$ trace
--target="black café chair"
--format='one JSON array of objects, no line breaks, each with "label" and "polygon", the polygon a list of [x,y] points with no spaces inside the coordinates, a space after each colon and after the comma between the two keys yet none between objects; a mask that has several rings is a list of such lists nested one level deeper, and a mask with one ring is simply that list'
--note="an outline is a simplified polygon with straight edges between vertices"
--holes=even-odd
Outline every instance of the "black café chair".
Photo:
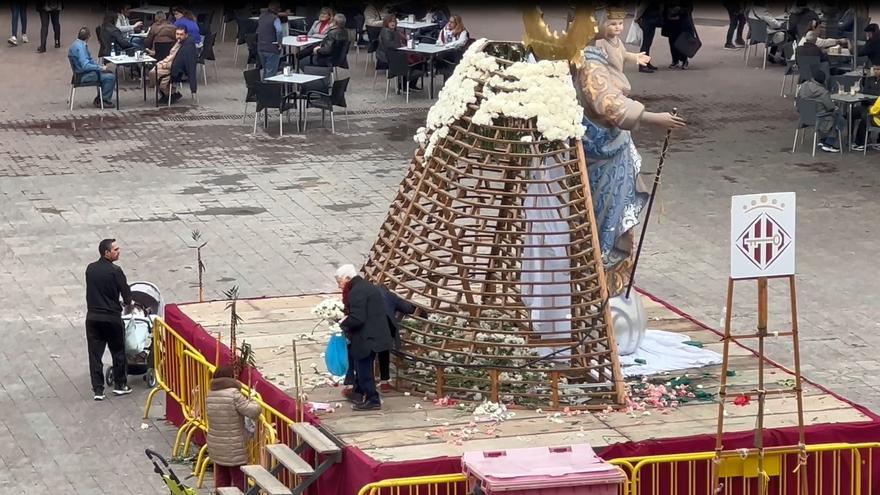
[{"label": "black caf\u00e9 chair", "polygon": [[369,65],[371,59],[376,57],[376,53],[379,47],[379,37],[382,28],[380,27],[366,26],[366,32],[368,37],[367,48],[367,56],[365,62],[365,66],[364,73],[367,73]]},{"label": "black caf\u00e9 chair", "polygon": [[153,49],[155,53],[153,56],[157,61],[161,61],[168,57],[172,48],[176,42],[154,42]]},{"label": "black caf\u00e9 chair", "polygon": [[406,102],[409,103],[410,87],[409,81],[412,75],[420,76],[423,81],[425,72],[421,68],[421,63],[417,64],[409,65],[407,59],[407,54],[398,50],[390,50],[384,54],[388,61],[388,68],[386,76],[386,85],[385,98],[387,101],[391,79],[397,79],[399,87],[404,86],[406,97]]},{"label": "black caf\u00e9 chair", "polygon": [[256,108],[254,116],[254,126],[253,133],[256,134],[257,124],[257,118],[260,112],[264,112],[264,128],[268,129],[268,109],[277,110],[279,114],[280,128],[279,136],[283,138],[283,130],[284,114],[296,108],[295,95],[287,95],[283,94],[283,85],[270,82],[258,82],[254,85],[256,97]]},{"label": "black caf\u00e9 chair", "polygon": [[351,40],[344,42],[341,48],[335,53],[333,55],[331,62],[331,66],[333,70],[334,78],[338,78],[338,68],[349,69],[349,65],[347,56],[351,46]]},{"label": "black caf\u00e9 chair", "polygon": [[257,103],[256,94],[256,84],[261,82],[261,69],[254,69],[250,69],[243,71],[243,74],[247,91],[245,99],[243,116],[242,120],[245,121],[247,113],[248,103]]},{"label": "black caf\u00e9 chair", "polygon": [[257,33],[251,33],[246,36],[246,43],[248,50],[248,54],[246,64],[246,68],[253,64],[255,67],[260,68],[262,67],[258,54],[258,50]]},{"label": "black caf\u00e9 chair", "polygon": [[206,62],[212,60],[215,74],[215,79],[219,79],[214,49],[217,33],[211,33],[203,37],[203,45],[199,53],[197,64],[202,68],[205,86],[207,86],[207,67]]},{"label": "black caf\u00e9 chair", "polygon": [[[97,87],[98,91],[98,95],[101,101],[101,110],[105,109],[103,105],[104,99],[100,78],[100,71],[98,70],[81,73],[76,73],[74,64],[72,60],[69,60],[72,72],[71,87],[69,98],[70,110],[73,111],[75,92],[77,88],[88,87]],[[94,72],[97,77],[96,81],[84,82],[81,79],[86,75]]]},{"label": "black caf\u00e9 chair", "polygon": [[330,113],[331,127],[331,132],[335,134],[334,107],[340,107],[344,109],[346,120],[346,125],[350,129],[349,119],[347,113],[347,105],[345,95],[350,79],[350,77],[334,81],[329,92],[313,91],[307,92],[305,96],[306,102],[306,110],[303,117],[304,122],[303,131],[305,132],[307,125],[307,108],[317,108],[322,110],[322,125],[323,126],[326,111]]},{"label": "black caf\u00e9 chair", "polygon": [[[818,137],[817,127],[818,109],[818,104],[814,101],[805,100],[801,98],[796,98],[795,105],[798,114],[799,120],[797,125],[792,149],[792,153],[795,153],[798,142],[798,134],[802,132],[801,137],[801,144],[803,144],[804,137],[807,128],[811,127],[814,129],[812,145],[812,156],[815,157]],[[846,145],[842,138],[842,131],[837,128],[839,144],[841,148]]]},{"label": "black caf\u00e9 chair", "polygon": [[236,20],[238,27],[238,33],[236,41],[236,45],[234,54],[233,65],[235,66],[237,62],[239,50],[242,45],[247,45],[247,36],[252,33],[256,38],[257,22],[247,18],[237,17]]},{"label": "black caf\u00e9 chair", "polygon": [[748,18],[749,33],[747,40],[747,44],[744,50],[744,62],[748,67],[750,47],[754,46],[754,52],[757,53],[757,44],[765,44],[762,69],[766,69],[766,63],[770,45],[770,35],[767,24],[764,20]]}]

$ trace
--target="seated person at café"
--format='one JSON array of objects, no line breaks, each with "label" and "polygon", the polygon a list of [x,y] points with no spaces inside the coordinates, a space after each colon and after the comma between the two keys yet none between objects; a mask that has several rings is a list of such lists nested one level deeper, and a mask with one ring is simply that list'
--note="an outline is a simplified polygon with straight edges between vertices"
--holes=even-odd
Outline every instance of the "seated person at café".
[{"label": "seated person at caf\u00e9", "polygon": [[133,25],[129,19],[131,5],[125,3],[117,14],[116,22],[116,26],[120,31],[137,49],[144,49],[144,40],[140,37],[132,37],[132,33],[140,32],[143,26],[143,21],[136,21]]},{"label": "seated person at caf\u00e9", "polygon": [[345,28],[346,18],[344,14],[336,14],[333,18],[333,22],[320,45],[314,49],[311,57],[303,60],[304,64],[316,66],[333,67],[333,61],[344,55],[342,52],[345,48],[346,43],[349,41],[348,32]]},{"label": "seated person at caf\u00e9", "polygon": [[870,63],[875,66],[880,65],[880,26],[875,23],[871,23],[863,29],[868,34],[868,38],[864,46],[858,50],[858,55],[868,57]]},{"label": "seated person at caf\u00e9", "polygon": [[106,12],[101,26],[100,41],[101,47],[103,50],[99,53],[99,57],[109,56],[115,46],[116,54],[136,47],[130,41],[119,29],[116,25],[117,14],[112,12]]},{"label": "seated person at caf\u00e9", "polygon": [[168,21],[164,12],[156,12],[153,24],[151,25],[149,33],[145,41],[145,47],[151,55],[155,54],[154,43],[161,43],[176,42],[176,37],[175,35],[176,27]]},{"label": "seated person at caf\u00e9", "polygon": [[[378,61],[388,64],[390,58],[396,54],[403,53],[397,49],[406,45],[406,39],[403,33],[397,30],[397,26],[398,22],[396,16],[392,14],[387,14],[383,22],[383,27],[379,36],[379,45],[376,52],[376,56]],[[412,53],[406,53],[406,60],[408,65],[412,67],[419,66],[418,69],[410,71],[409,82],[409,88],[419,90],[418,81],[424,72],[421,66],[422,59],[418,54]]]},{"label": "seated person at caf\u00e9", "polygon": [[317,20],[312,25],[307,34],[309,37],[320,38],[324,38],[328,33],[333,22],[332,19],[334,13],[332,8],[328,7],[322,7]]},{"label": "seated person at caf\u00e9", "polygon": [[389,9],[385,4],[378,2],[369,2],[364,11],[365,27],[382,27],[386,16],[391,13]]},{"label": "seated person at caf\u00e9", "polygon": [[803,45],[807,34],[814,33],[816,37],[815,45],[822,49],[825,49],[838,46],[844,47],[848,46],[848,40],[844,38],[837,39],[833,38],[826,38],[820,37],[824,30],[820,22],[818,20],[813,22],[808,26],[808,30],[805,32],[803,37],[799,39],[798,46]]},{"label": "seated person at caf\u00e9", "polygon": [[808,31],[804,37],[800,45],[796,48],[795,55],[796,59],[802,57],[818,57],[820,62],[828,62],[828,57],[825,51],[818,46],[816,42],[818,38],[815,31]]},{"label": "seated person at caf\u00e9", "polygon": [[463,24],[461,17],[458,15],[452,15],[444,28],[440,32],[437,40],[437,44],[450,48],[454,48],[462,51],[465,49],[468,42],[469,35]]},{"label": "seated person at caf\u00e9", "polygon": [[435,38],[439,37],[439,32],[448,22],[450,14],[447,8],[440,2],[435,0],[435,1],[430,2],[428,10],[426,14],[421,20],[425,22],[435,23],[435,27],[425,28],[419,31],[421,34]]},{"label": "seated person at caf\u00e9", "polygon": [[793,9],[789,12],[788,27],[788,31],[793,39],[799,39],[803,37],[807,31],[811,29],[814,23],[819,24],[819,16],[808,5],[806,0],[797,0]]},{"label": "seated person at caf\u00e9", "polygon": [[[171,89],[171,77],[177,57],[180,56],[182,60],[189,49],[195,52],[195,45],[193,40],[189,38],[185,28],[180,27],[175,29],[176,42],[166,58],[157,62],[156,66],[149,72],[149,80],[151,85],[159,84],[159,97],[163,100],[167,99]],[[171,97],[171,102],[174,103],[183,96],[175,90]]]},{"label": "seated person at caf\u00e9", "polygon": [[[859,121],[855,131],[853,150],[858,151],[863,151],[865,144],[865,134],[868,118],[873,118],[875,126],[880,126],[880,108],[877,103],[880,99],[879,98],[873,102],[862,102],[862,104],[853,108],[853,122]],[[880,95],[880,64],[874,64],[871,71],[870,75],[861,79],[860,83],[861,93],[872,95]],[[880,147],[880,145],[873,144],[870,146]],[[877,109],[874,113],[870,113],[872,109]]]},{"label": "seated person at caf\u00e9", "polygon": [[[101,90],[103,97],[103,107],[108,108],[113,107],[112,96],[116,86],[116,78],[114,73],[108,71],[106,65],[100,64],[92,58],[88,48],[87,42],[92,35],[88,27],[82,27],[79,31],[76,39],[70,47],[68,53],[68,57],[73,71],[77,74],[82,74],[80,82],[91,82],[100,80]],[[101,98],[96,96],[94,103],[95,107],[101,107]]]},{"label": "seated person at caf\u00e9", "polygon": [[174,23],[175,27],[185,27],[188,34],[188,38],[193,40],[194,43],[198,46],[202,46],[202,37],[194,14],[188,9],[181,7],[173,7],[172,12],[175,18]]},{"label": "seated person at caf\u00e9", "polygon": [[777,54],[782,43],[786,41],[787,37],[783,27],[783,22],[779,21],[775,15],[770,12],[766,5],[766,1],[756,0],[748,11],[748,18],[754,20],[760,20],[767,24],[767,28],[770,39],[770,48],[768,56],[768,62],[785,64],[785,60]]},{"label": "seated person at caf\u00e9", "polygon": [[840,151],[837,141],[838,130],[843,128],[845,124],[838,108],[833,102],[829,91],[825,86],[825,73],[814,66],[812,77],[801,85],[799,92],[799,98],[817,103],[817,111],[816,130],[820,141],[819,148],[825,152],[835,153]]}]

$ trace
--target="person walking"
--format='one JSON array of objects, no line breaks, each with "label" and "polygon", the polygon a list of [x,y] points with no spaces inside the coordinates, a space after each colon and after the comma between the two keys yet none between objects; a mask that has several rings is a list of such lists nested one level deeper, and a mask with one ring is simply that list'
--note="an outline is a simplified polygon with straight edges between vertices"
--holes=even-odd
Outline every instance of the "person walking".
[{"label": "person walking", "polygon": [[37,49],[38,53],[46,53],[46,45],[50,19],[52,24],[54,37],[54,48],[60,48],[61,31],[60,30],[60,14],[63,8],[61,0],[38,0],[38,4],[37,9],[40,15],[41,23],[41,41],[40,45]]},{"label": "person walking", "polygon": [[684,33],[689,33],[693,34],[694,26],[691,15],[693,10],[692,3],[688,0],[672,0],[664,4],[663,13],[663,23],[661,31],[661,35],[668,38],[672,62],[669,66],[670,69],[674,69],[679,68],[686,71],[689,67],[688,57],[677,48],[676,43],[680,35]]},{"label": "person walking", "polygon": [[276,1],[271,1],[267,9],[260,15],[257,24],[257,51],[263,70],[263,78],[264,80],[277,74],[281,58],[283,33],[281,22],[278,13],[280,9],[280,4]]},{"label": "person walking", "polygon": [[100,259],[88,265],[85,274],[86,286],[87,311],[85,324],[88,349],[91,384],[95,401],[105,400],[104,388],[103,355],[108,346],[111,354],[115,395],[126,395],[133,391],[127,384],[126,363],[124,340],[124,325],[121,317],[123,308],[119,299],[128,307],[131,303],[131,293],[123,270],[114,264],[120,257],[120,248],[115,239],[103,239],[98,246]]},{"label": "person walking", "polygon": [[[745,41],[743,38],[743,32],[746,24],[745,7],[743,2],[735,0],[724,0],[723,4],[727,11],[729,16],[729,24],[724,49],[731,50],[737,50],[742,49],[745,45]],[[736,39],[733,38],[734,33],[736,33]]]},{"label": "person walking", "polygon": [[[414,315],[418,308],[395,293],[384,286],[380,286],[380,288],[389,322],[394,348],[399,347],[400,331],[400,324],[405,315]],[[386,350],[378,353],[378,359],[380,375],[379,391],[383,392],[389,392],[394,388],[389,384],[390,378],[390,360],[391,350]]]},{"label": "person walking", "polygon": [[[650,56],[650,51],[655,35],[657,28],[662,26],[662,3],[654,0],[640,1],[637,7],[634,21],[641,27],[643,33],[640,51]],[[657,72],[657,68],[649,62],[645,65],[639,65],[639,72],[648,73]]]},{"label": "person walking", "polygon": [[380,289],[356,274],[352,265],[343,265],[337,272],[337,283],[346,290],[349,309],[347,316],[339,324],[350,340],[349,351],[350,361],[354,366],[355,387],[349,397],[355,411],[381,410],[381,401],[376,385],[373,369],[377,354],[391,349],[393,345],[391,329],[392,324],[386,312],[385,305]]},{"label": "person walking", "polygon": [[244,417],[255,419],[261,414],[261,407],[256,401],[243,395],[241,391],[242,384],[234,378],[234,372],[232,366],[220,366],[215,370],[205,404],[205,412],[210,425],[206,437],[207,444],[214,467],[215,488],[226,487],[236,487],[242,490],[246,489],[244,475],[240,470],[241,466],[248,464],[248,457],[245,445],[246,431],[244,423]]},{"label": "person walking", "polygon": [[28,43],[27,30],[27,21],[26,0],[11,0],[10,4],[11,10],[11,36],[8,40],[8,44],[13,47],[18,45],[19,37],[17,39],[19,22],[20,20],[21,31],[21,35],[20,39],[22,43]]}]

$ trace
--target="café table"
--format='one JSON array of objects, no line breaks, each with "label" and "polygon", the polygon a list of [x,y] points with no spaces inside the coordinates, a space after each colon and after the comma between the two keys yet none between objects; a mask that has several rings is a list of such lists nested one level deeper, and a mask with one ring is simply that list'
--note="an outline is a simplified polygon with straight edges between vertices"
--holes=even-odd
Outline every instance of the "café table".
[{"label": "caf\u00e9 table", "polygon": [[849,93],[832,93],[831,96],[832,101],[838,104],[842,104],[847,106],[847,150],[851,149],[852,143],[852,109],[854,104],[876,100],[879,96],[860,93],[853,94]]},{"label": "caf\u00e9 table", "polygon": [[436,56],[441,53],[452,51],[455,49],[446,46],[429,43],[419,43],[410,48],[406,46],[398,48],[398,50],[410,53],[415,53],[427,56],[430,69],[430,83],[429,98],[434,99],[434,81],[436,60]]},{"label": "caf\u00e9 table", "polygon": [[[266,82],[280,83],[285,85],[285,93],[286,91],[287,85],[292,85],[299,86],[306,83],[325,79],[326,76],[314,75],[295,73],[289,74],[280,74],[265,79]],[[301,99],[296,99],[297,107],[297,129],[299,132],[301,120],[301,116],[304,110],[302,106],[306,103]],[[282,122],[280,133],[283,137],[283,124]]]},{"label": "caf\u00e9 table", "polygon": [[120,108],[119,85],[120,87],[119,66],[136,65],[140,65],[141,79],[141,85],[143,89],[143,97],[145,102],[147,98],[146,93],[146,68],[147,64],[155,64],[157,60],[144,53],[139,57],[132,56],[123,54],[114,56],[107,56],[103,57],[103,61],[113,64],[115,68],[116,84],[116,107],[118,111]]},{"label": "caf\u00e9 table", "polygon": [[294,71],[299,72],[299,61],[298,53],[304,48],[320,44],[323,40],[319,38],[310,37],[303,41],[300,41],[299,36],[286,36],[282,38],[282,46],[292,49]]},{"label": "caf\u00e9 table", "polygon": [[438,26],[435,22],[421,21],[417,21],[399,20],[397,24],[398,28],[411,31],[416,31],[422,29],[429,28]]}]

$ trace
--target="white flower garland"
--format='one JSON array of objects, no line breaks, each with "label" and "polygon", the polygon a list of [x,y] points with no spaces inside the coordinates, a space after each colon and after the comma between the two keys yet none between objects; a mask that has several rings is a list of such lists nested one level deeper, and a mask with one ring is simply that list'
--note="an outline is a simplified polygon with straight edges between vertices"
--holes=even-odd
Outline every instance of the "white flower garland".
[{"label": "white flower garland", "polygon": [[[537,118],[537,129],[548,140],[563,140],[583,137],[585,130],[582,124],[583,109],[578,102],[567,63],[563,61],[541,61],[537,63],[517,62],[506,68],[501,67],[495,58],[481,51],[487,40],[481,38],[467,50],[455,71],[438,95],[438,101],[429,110],[425,127],[418,128],[413,140],[424,148],[424,159],[431,157],[437,144],[449,134],[449,126],[465,114],[469,104],[477,103],[476,88],[483,83],[483,100],[473,117],[473,123],[480,125],[492,125],[493,119],[503,116],[524,119]],[[524,136],[521,141],[532,142],[531,136]]]},{"label": "white flower garland", "polygon": [[336,335],[341,335],[342,331],[338,323],[345,318],[344,307],[343,302],[337,298],[328,298],[323,300],[311,310],[312,314],[323,320],[327,324],[331,334]]}]

